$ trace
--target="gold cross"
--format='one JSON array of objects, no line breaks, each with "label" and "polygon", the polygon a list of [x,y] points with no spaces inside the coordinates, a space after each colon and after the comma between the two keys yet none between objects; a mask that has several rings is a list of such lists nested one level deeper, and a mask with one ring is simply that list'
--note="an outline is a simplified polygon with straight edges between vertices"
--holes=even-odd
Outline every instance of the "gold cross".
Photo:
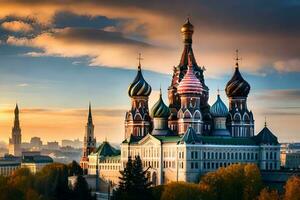
[{"label": "gold cross", "polygon": [[137,58],[139,62],[139,66],[141,66],[141,60],[143,60],[142,56],[141,58],[141,53],[139,53],[138,56],[138,58]]}]

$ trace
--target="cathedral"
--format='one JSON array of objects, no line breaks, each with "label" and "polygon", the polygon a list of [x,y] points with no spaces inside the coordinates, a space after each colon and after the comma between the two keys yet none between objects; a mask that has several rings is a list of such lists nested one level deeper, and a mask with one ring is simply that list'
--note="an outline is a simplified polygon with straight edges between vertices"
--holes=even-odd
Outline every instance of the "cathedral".
[{"label": "cathedral", "polygon": [[94,137],[90,108],[81,164],[88,174],[97,174],[105,180],[116,184],[118,183],[119,171],[123,169],[129,156],[133,157],[139,155],[147,172],[147,177],[153,185],[164,184],[173,181],[197,182],[202,174],[216,170],[221,167],[225,167],[237,163],[256,163],[261,170],[280,170],[280,145],[277,138],[266,125],[258,134],[255,134],[253,114],[247,105],[247,98],[250,92],[250,85],[243,77],[239,68],[239,59],[237,54],[234,73],[224,89],[230,102],[227,108],[218,93],[216,101],[211,107],[208,102],[209,96],[209,87],[205,84],[204,69],[197,64],[192,47],[192,37],[195,29],[188,19],[181,29],[184,46],[179,64],[173,70],[172,80],[167,92],[169,104],[168,106],[163,99],[161,89],[159,98],[153,107],[149,109],[148,102],[151,91],[151,86],[143,76],[141,63],[139,63],[136,76],[128,89],[128,94],[131,100],[131,106],[125,115],[125,129],[124,140],[119,151],[105,141],[96,149],[96,141]]}]

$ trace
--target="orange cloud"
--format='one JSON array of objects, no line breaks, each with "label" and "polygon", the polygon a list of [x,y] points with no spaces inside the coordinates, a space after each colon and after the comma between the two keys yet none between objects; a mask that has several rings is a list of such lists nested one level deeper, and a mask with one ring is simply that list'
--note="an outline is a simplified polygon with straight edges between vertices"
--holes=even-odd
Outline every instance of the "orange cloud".
[{"label": "orange cloud", "polygon": [[1,27],[7,30],[14,32],[23,32],[27,33],[33,31],[33,27],[29,24],[21,21],[13,21],[9,22],[5,22],[1,24]]}]

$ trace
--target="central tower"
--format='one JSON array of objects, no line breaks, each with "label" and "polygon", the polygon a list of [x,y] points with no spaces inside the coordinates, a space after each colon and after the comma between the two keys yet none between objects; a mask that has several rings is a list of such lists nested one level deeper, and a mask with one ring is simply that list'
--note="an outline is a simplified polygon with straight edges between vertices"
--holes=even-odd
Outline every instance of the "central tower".
[{"label": "central tower", "polygon": [[19,110],[18,105],[17,103],[14,112],[15,117],[14,120],[14,125],[12,129],[12,135],[10,139],[9,140],[9,154],[13,155],[14,156],[21,156],[22,153],[21,148],[21,140],[22,138],[20,125],[19,116]]},{"label": "central tower", "polygon": [[202,92],[200,96],[201,101],[200,102],[200,106],[203,116],[203,133],[208,134],[211,128],[212,120],[210,113],[210,107],[208,103],[209,95],[209,88],[206,86],[203,73],[204,72],[204,68],[199,67],[194,56],[192,45],[192,38],[194,31],[194,26],[190,22],[189,17],[183,27],[182,25],[181,31],[183,39],[184,47],[181,57],[180,62],[177,67],[174,67],[173,71],[173,75],[172,79],[171,84],[168,89],[169,106],[171,113],[169,120],[169,126],[173,131],[178,132],[178,121],[177,114],[181,106],[180,99],[177,89],[178,86],[181,81],[186,73],[187,73],[189,60],[193,69],[194,74],[201,83],[202,87]]}]

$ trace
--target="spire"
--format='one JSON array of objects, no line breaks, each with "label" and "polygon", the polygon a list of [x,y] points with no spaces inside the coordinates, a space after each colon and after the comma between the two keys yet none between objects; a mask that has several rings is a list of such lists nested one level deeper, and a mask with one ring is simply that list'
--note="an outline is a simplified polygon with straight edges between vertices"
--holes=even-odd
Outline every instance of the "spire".
[{"label": "spire", "polygon": [[93,123],[92,118],[91,104],[91,102],[89,102],[89,108],[88,119],[88,123],[91,124]]},{"label": "spire", "polygon": [[265,120],[264,127],[267,127],[267,120],[265,115]]},{"label": "spire", "polygon": [[19,123],[19,110],[17,102],[16,105],[14,112],[15,116],[14,122],[14,126],[15,128],[19,128],[20,124]]},{"label": "spire", "polygon": [[138,56],[137,60],[138,58],[138,70],[141,71],[141,60],[143,60],[142,56],[141,58],[141,53],[139,53]]},{"label": "spire", "polygon": [[238,69],[239,66],[239,62],[238,64],[239,60],[241,60],[240,56],[239,58],[239,51],[240,50],[236,49],[236,60],[235,58],[236,62],[236,66]]}]

